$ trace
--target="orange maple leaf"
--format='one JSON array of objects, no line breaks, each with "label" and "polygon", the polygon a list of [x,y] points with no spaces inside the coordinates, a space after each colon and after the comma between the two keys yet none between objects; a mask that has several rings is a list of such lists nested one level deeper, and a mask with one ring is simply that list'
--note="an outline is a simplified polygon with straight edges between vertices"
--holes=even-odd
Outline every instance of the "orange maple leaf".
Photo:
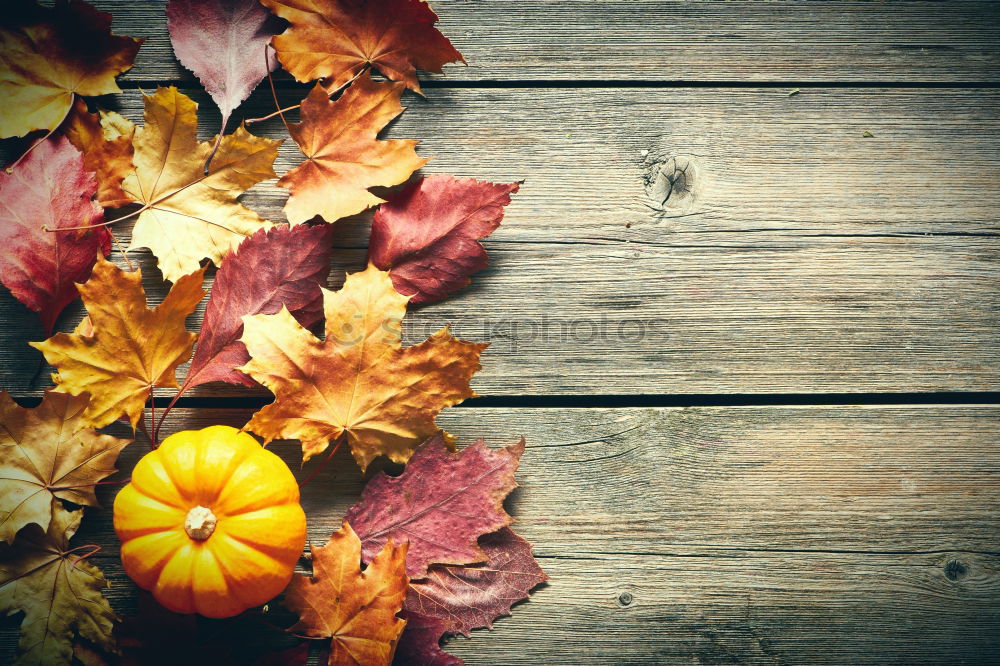
[{"label": "orange maple leaf", "polygon": [[276,14],[292,23],[284,33],[273,38],[272,43],[284,68],[303,83],[325,77],[329,91],[341,87],[367,66],[374,66],[389,79],[403,82],[410,89],[420,92],[416,69],[440,74],[445,63],[465,61],[461,54],[434,26],[438,19],[427,3],[420,0],[307,0],[260,0]]},{"label": "orange maple leaf", "polygon": [[360,571],[361,555],[361,542],[346,520],[341,529],[332,535],[324,547],[311,547],[313,577],[295,574],[285,594],[284,605],[300,615],[300,620],[288,631],[319,638],[331,637],[330,666],[376,666],[391,664],[399,637],[406,623],[395,615],[401,610],[409,580],[404,570],[408,543],[395,547],[390,540],[364,571]]},{"label": "orange maple leaf", "polygon": [[417,156],[414,149],[418,140],[377,140],[378,133],[405,109],[400,103],[403,84],[374,81],[366,74],[349,87],[337,101],[331,101],[321,86],[316,85],[301,104],[301,123],[289,125],[289,132],[308,159],[288,172],[278,181],[278,185],[289,189],[291,193],[284,209],[290,223],[294,225],[320,215],[328,222],[358,213],[383,201],[367,189],[376,186],[392,186],[403,182],[428,161]]},{"label": "orange maple leaf", "polygon": [[99,256],[89,281],[77,286],[90,318],[72,334],[59,333],[43,342],[31,342],[58,371],[52,378],[59,392],[75,395],[90,393],[91,399],[81,418],[84,424],[94,427],[102,427],[123,416],[128,416],[134,430],[142,414],[145,403],[153,387],[178,388],[175,373],[178,366],[190,357],[196,336],[185,329],[185,318],[193,311],[206,292],[201,288],[205,268],[179,279],[159,306],[148,310],[140,271],[126,272]]},{"label": "orange maple leaf", "polygon": [[143,39],[110,35],[111,15],[97,10],[81,0],[57,0],[54,7],[43,7],[30,0],[14,0],[4,4],[0,19],[0,113],[0,137],[22,136],[35,129],[55,129],[70,110],[74,95],[95,96],[121,92],[114,77],[129,69]]},{"label": "orange maple leaf", "polygon": [[[480,369],[479,356],[486,345],[453,338],[445,327],[424,342],[405,349],[401,347],[401,324],[408,298],[395,291],[388,273],[369,266],[365,271],[348,276],[339,293],[323,289],[326,337],[321,341],[298,323],[284,307],[278,314],[245,316],[243,340],[252,359],[240,369],[275,393],[276,401],[257,412],[245,427],[269,440],[287,438],[300,439],[305,460],[325,450],[331,440],[345,434],[354,457],[363,470],[380,453],[401,464],[407,461],[417,445],[442,430],[433,421],[440,410],[475,395],[468,385],[472,375]],[[452,444],[452,436],[444,434],[447,443]]]},{"label": "orange maple leaf", "polygon": [[104,208],[115,208],[131,203],[132,199],[122,188],[122,181],[134,170],[133,159],[133,137],[135,130],[134,124],[116,112],[101,110],[99,114],[88,113],[86,103],[81,99],[77,99],[62,131],[69,141],[81,152],[85,169],[95,173],[98,184],[97,200]]}]

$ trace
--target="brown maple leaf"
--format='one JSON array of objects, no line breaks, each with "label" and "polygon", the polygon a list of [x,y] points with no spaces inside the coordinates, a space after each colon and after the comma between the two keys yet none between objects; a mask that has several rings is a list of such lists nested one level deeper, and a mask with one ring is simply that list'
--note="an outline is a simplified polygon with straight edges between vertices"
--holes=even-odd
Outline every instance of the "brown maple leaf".
[{"label": "brown maple leaf", "polygon": [[384,201],[369,191],[369,187],[398,185],[428,161],[417,156],[414,148],[418,142],[413,140],[378,140],[377,134],[404,110],[400,103],[403,84],[387,82],[374,82],[366,72],[335,101],[331,101],[325,91],[318,84],[301,103],[301,123],[289,125],[289,132],[308,160],[289,171],[278,181],[278,185],[289,189],[291,193],[284,209],[289,222],[294,225],[320,215],[327,223],[357,213]]},{"label": "brown maple leaf", "polygon": [[136,130],[133,142],[135,171],[123,181],[123,188],[131,199],[146,206],[134,226],[131,248],[149,247],[155,255],[164,277],[172,282],[200,268],[200,260],[206,257],[218,265],[226,254],[259,229],[274,226],[237,202],[237,196],[254,184],[276,176],[272,168],[280,141],[255,137],[242,126],[231,135],[224,136],[206,174],[203,167],[212,149],[212,142],[199,142],[196,137],[198,105],[172,87],[159,89],[154,95],[145,97],[145,126]]},{"label": "brown maple leaf", "polygon": [[122,190],[122,181],[134,170],[132,141],[135,130],[134,124],[116,112],[102,110],[97,114],[89,113],[83,100],[78,98],[62,130],[69,141],[82,153],[84,168],[95,173],[98,184],[97,200],[104,208],[115,208],[131,203],[132,199]]},{"label": "brown maple leaf", "polygon": [[[252,359],[240,369],[272,391],[277,399],[256,413],[246,427],[269,441],[278,438],[301,439],[304,459],[323,451],[333,439],[344,434],[362,471],[380,453],[397,462],[406,462],[418,444],[441,430],[433,421],[440,410],[475,395],[468,386],[471,376],[480,368],[479,357],[486,345],[456,339],[444,328],[422,343],[405,349],[401,347],[401,323],[408,299],[394,290],[389,274],[370,266],[365,271],[348,276],[342,289],[336,293],[323,289],[326,338],[321,341],[295,321],[284,307],[278,314],[245,316],[243,341]],[[454,439],[443,433],[449,445]]]},{"label": "brown maple leaf", "polygon": [[143,39],[110,35],[111,15],[97,10],[81,0],[56,0],[55,7],[43,7],[30,0],[8,0],[0,13],[0,111],[0,138],[24,135],[35,129],[55,129],[69,112],[75,95],[94,96],[121,92],[114,78],[131,67],[137,51]]},{"label": "brown maple leaf", "polygon": [[405,572],[406,544],[394,546],[390,540],[364,571],[360,570],[362,544],[346,520],[341,529],[332,535],[324,547],[311,547],[313,577],[295,574],[285,593],[284,604],[301,617],[289,631],[303,633],[309,637],[332,638],[329,662],[331,666],[376,666],[390,664],[405,621],[396,616],[402,607],[409,580]]},{"label": "brown maple leaf", "polygon": [[58,391],[75,395],[90,393],[91,399],[81,418],[86,425],[102,427],[123,416],[128,416],[134,430],[142,414],[145,403],[153,387],[177,388],[175,369],[190,357],[196,336],[185,329],[185,319],[195,308],[205,294],[201,286],[205,268],[178,280],[159,306],[148,310],[140,271],[125,272],[100,257],[89,281],[78,286],[91,321],[72,334],[59,333],[43,342],[31,342],[58,371],[52,376]]},{"label": "brown maple leaf", "polygon": [[53,509],[53,500],[57,498],[81,505],[98,506],[94,485],[116,471],[114,464],[121,450],[132,441],[101,434],[82,423],[81,416],[88,403],[88,396],[72,396],[48,390],[38,408],[26,409],[18,406],[6,391],[0,391],[0,483],[4,489],[0,497],[0,540],[10,543],[23,526],[33,523],[47,531]]},{"label": "brown maple leaf", "polygon": [[259,0],[276,14],[290,22],[290,28],[272,40],[280,63],[299,81],[306,82],[321,78],[328,79],[329,90],[341,87],[367,66],[374,66],[389,79],[403,82],[410,89],[420,92],[416,69],[441,74],[444,63],[465,62],[461,54],[434,26],[439,18],[423,0],[285,0]]},{"label": "brown maple leaf", "polygon": [[18,537],[13,547],[0,551],[0,617],[23,613],[17,659],[13,666],[69,664],[73,653],[73,639],[79,636],[107,651],[114,651],[112,632],[115,615],[101,591],[109,586],[99,569],[80,557],[83,553],[69,548],[69,541],[78,529],[84,509],[69,511],[55,503],[48,530],[44,531],[35,525],[28,526]]}]

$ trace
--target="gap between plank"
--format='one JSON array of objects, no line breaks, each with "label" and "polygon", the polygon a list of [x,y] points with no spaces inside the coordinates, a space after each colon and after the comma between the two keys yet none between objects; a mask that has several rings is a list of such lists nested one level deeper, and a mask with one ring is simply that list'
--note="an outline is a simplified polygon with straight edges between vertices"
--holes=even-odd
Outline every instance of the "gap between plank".
[{"label": "gap between plank", "polygon": [[[926,81],[901,82],[897,81],[794,81],[662,80],[585,80],[532,79],[528,80],[489,80],[467,81],[425,80],[420,81],[422,88],[487,89],[526,88],[604,88],[613,89],[646,88],[684,88],[785,89],[789,88],[812,89],[872,88],[889,89],[993,89],[1000,88],[1000,81],[960,81],[956,82]],[[196,87],[200,85],[195,79],[157,80],[146,81],[126,80],[118,82],[121,89],[140,89],[156,86]],[[311,85],[288,80],[274,81],[278,89],[306,89]]]},{"label": "gap between plank", "polygon": [[[469,399],[455,407],[462,409],[491,408],[623,408],[694,407],[815,406],[820,407],[936,405],[1000,405],[1000,392],[927,392],[923,393],[892,393],[724,394],[597,395],[555,395],[486,396]],[[226,397],[181,397],[173,408],[206,409],[258,409],[272,402],[272,398],[264,396]],[[18,397],[17,402],[27,407],[37,406],[42,400],[36,396]],[[157,397],[158,407],[163,407],[170,401],[169,397]]]}]

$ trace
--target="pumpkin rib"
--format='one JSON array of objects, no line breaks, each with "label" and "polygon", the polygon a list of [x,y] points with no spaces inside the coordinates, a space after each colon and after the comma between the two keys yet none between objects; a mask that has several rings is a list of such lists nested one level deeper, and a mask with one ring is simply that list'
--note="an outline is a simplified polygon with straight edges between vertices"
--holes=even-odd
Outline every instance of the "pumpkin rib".
[{"label": "pumpkin rib", "polygon": [[[246,608],[259,605],[274,597],[286,587],[291,577],[291,570],[286,578],[272,573],[264,575],[252,586],[231,585],[232,591]],[[250,553],[254,553],[268,560],[270,564],[284,565],[281,561],[254,547],[249,547],[228,535],[220,535],[226,540],[231,542],[225,546],[217,544],[220,549],[227,547],[243,551],[245,558]],[[241,571],[228,564],[229,558],[218,557],[222,553],[216,552],[217,558],[227,577],[227,581],[237,581],[246,577],[241,575]],[[273,571],[275,567],[269,567],[261,566],[262,569]],[[239,561],[245,567],[246,559]]]},{"label": "pumpkin rib", "polygon": [[134,468],[130,485],[134,486],[140,493],[182,510],[187,503],[178,491],[174,481],[159,457],[152,457],[147,455],[140,460]]},{"label": "pumpkin rib", "polygon": [[[167,563],[178,551],[184,545],[176,533],[166,531],[153,533],[128,540],[122,545],[121,554],[123,566],[130,577],[138,584],[145,589],[152,589],[160,577]],[[176,542],[171,545],[170,541]]]},{"label": "pumpkin rib", "polygon": [[211,445],[216,438],[225,438],[229,434],[224,426],[214,426],[199,431],[200,441],[195,444],[195,465],[193,469],[196,488],[197,501],[200,505],[217,504],[220,497],[225,491],[237,469],[246,464],[254,452],[253,447],[260,448],[255,441],[249,443],[242,439],[238,441],[237,446],[227,452],[224,461],[213,457],[220,449]]},{"label": "pumpkin rib", "polygon": [[181,509],[164,503],[157,499],[143,493],[134,487],[127,486],[116,496],[115,504],[121,508],[128,507],[127,510],[121,510],[115,517],[115,529],[120,534],[132,538],[152,533],[172,530],[183,524],[184,518],[184,513]]},{"label": "pumpkin rib", "polygon": [[300,544],[297,540],[294,544],[273,544],[263,543],[258,540],[246,536],[234,531],[233,527],[227,522],[223,527],[224,534],[229,537],[257,551],[269,554],[277,561],[282,564],[286,564],[290,561],[293,565],[304,552],[304,540]]},{"label": "pumpkin rib", "polygon": [[219,494],[216,504],[221,512],[227,516],[234,516],[272,506],[299,502],[299,492],[297,483],[287,466],[273,453],[262,448],[259,452],[247,460],[247,464],[233,474],[226,486]]}]

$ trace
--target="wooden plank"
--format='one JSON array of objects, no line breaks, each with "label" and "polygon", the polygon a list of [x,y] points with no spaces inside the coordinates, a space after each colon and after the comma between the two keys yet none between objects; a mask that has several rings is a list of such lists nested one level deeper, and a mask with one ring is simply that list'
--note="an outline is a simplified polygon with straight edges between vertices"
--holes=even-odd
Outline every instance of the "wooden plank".
[{"label": "wooden plank", "polygon": [[[529,441],[509,507],[552,580],[491,632],[476,632],[471,641],[457,640],[449,648],[472,664],[496,663],[500,653],[505,664],[712,663],[989,663],[1000,648],[1000,470],[1000,407],[926,407],[871,408],[537,409],[450,410],[441,421],[464,445],[483,434],[492,446],[506,445],[525,432]],[[358,494],[361,481],[352,460],[341,454],[302,491],[313,542],[323,541]],[[105,546],[96,559],[114,582],[109,596],[119,613],[134,609],[134,590],[119,567],[109,511],[93,511],[86,519],[78,541]],[[177,410],[170,416],[166,432],[218,423],[243,424],[249,411]],[[273,447],[303,479],[320,461],[299,469],[296,443],[274,443]],[[124,475],[146,447],[138,442],[125,450],[121,463]],[[0,636],[0,660],[11,651],[14,638],[9,625]],[[103,486],[98,493],[109,507],[114,491]]]},{"label": "wooden plank", "polygon": [[[448,66],[443,82],[551,80],[635,81],[910,82],[975,82],[1000,80],[999,14],[990,0],[955,2],[860,3],[850,2],[689,2],[677,0],[526,0],[514,6],[495,0],[436,0],[433,5],[441,19],[440,28],[464,55],[470,66]],[[118,33],[148,37],[126,81],[149,82],[189,78],[189,74],[176,63],[167,35],[161,2],[134,2],[130,0],[96,0],[95,5],[113,13]]]},{"label": "wooden plank", "polygon": [[[528,177],[499,231],[487,242],[493,264],[453,299],[411,314],[406,325],[413,342],[449,322],[462,337],[493,342],[474,387],[485,395],[636,394],[998,390],[998,217],[1000,206],[1000,90],[813,90],[791,97],[772,90],[437,89],[424,101],[410,95],[409,109],[386,136],[422,138],[421,154],[434,157],[425,172],[447,172],[506,182]],[[42,337],[37,321],[4,290],[0,302],[0,384],[24,396],[47,385],[47,371],[31,386],[39,358],[25,343]],[[363,266],[368,216],[343,221],[330,285]],[[252,189],[243,200],[271,219],[281,220],[285,192],[271,181]],[[165,293],[146,250],[133,255],[145,267],[154,303]],[[140,118],[140,93],[130,90],[119,97],[125,115]],[[285,143],[276,168],[282,173],[301,160],[294,143]],[[257,116],[271,108],[263,92],[252,99],[245,112]],[[285,136],[279,121],[269,121],[256,130],[269,136]],[[69,330],[81,316],[78,307],[64,318],[60,330]],[[217,126],[211,109],[202,118],[206,136]],[[292,103],[301,91],[285,90],[282,102]],[[213,107],[203,94],[191,93],[209,109]],[[118,234],[128,242],[128,222]]]}]

